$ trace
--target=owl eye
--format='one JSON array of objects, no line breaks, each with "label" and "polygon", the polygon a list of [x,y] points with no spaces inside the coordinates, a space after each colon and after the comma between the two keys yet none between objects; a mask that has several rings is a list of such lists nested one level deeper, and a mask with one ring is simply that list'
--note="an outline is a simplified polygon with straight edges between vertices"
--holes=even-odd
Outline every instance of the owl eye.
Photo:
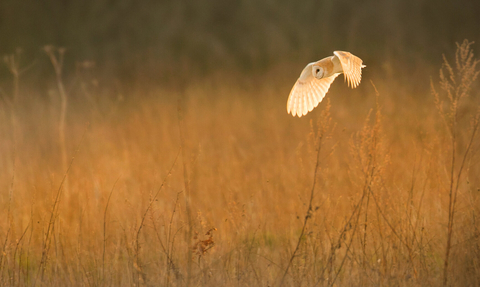
[{"label": "owl eye", "polygon": [[315,68],[314,66],[313,73],[314,71],[314,76],[319,79],[323,77],[323,69],[320,67],[316,66]]}]

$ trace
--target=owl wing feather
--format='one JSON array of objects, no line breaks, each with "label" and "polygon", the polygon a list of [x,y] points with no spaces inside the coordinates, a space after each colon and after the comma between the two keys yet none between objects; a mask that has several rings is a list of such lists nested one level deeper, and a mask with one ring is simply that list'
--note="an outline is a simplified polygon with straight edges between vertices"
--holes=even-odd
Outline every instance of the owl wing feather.
[{"label": "owl wing feather", "polygon": [[312,76],[305,79],[298,79],[291,91],[287,103],[287,112],[295,116],[301,117],[314,109],[323,99],[329,88],[331,84],[339,74],[337,73],[327,78],[317,79]]},{"label": "owl wing feather", "polygon": [[359,58],[348,52],[340,51],[335,51],[334,54],[339,60],[342,66],[343,72],[346,80],[348,84],[351,88],[355,88],[360,84],[361,78],[362,68],[367,67],[361,64],[364,62]]}]

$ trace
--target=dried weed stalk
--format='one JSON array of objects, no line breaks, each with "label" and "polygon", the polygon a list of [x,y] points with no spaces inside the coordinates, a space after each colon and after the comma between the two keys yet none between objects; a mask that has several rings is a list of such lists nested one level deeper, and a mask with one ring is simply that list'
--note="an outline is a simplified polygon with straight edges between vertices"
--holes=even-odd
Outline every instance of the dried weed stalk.
[{"label": "dried weed stalk", "polygon": [[457,48],[455,56],[455,66],[453,67],[443,55],[444,62],[440,72],[440,86],[441,92],[437,92],[432,80],[431,83],[431,90],[435,100],[435,104],[449,134],[451,156],[450,157],[448,199],[449,197],[448,210],[447,241],[445,251],[443,274],[443,285],[446,286],[448,282],[448,274],[450,254],[452,246],[452,238],[454,230],[454,221],[457,203],[457,197],[460,187],[461,179],[464,175],[466,164],[472,156],[471,149],[477,134],[480,122],[480,110],[477,106],[476,113],[470,117],[470,126],[467,136],[467,142],[461,140],[464,131],[460,125],[460,107],[469,103],[468,100],[472,86],[480,72],[477,66],[480,62],[480,60],[475,59],[471,45],[474,43],[464,39],[462,44],[457,44]]},{"label": "dried weed stalk", "polygon": [[[331,106],[329,99],[327,98],[325,108],[321,113],[317,121],[316,128],[312,121],[310,121],[311,129],[309,137],[313,141],[316,151],[316,160],[313,175],[313,179],[308,206],[304,219],[303,224],[295,249],[291,255],[280,282],[280,286],[284,285],[286,277],[294,259],[299,251],[301,245],[305,238],[307,225],[313,214],[318,208],[313,206],[315,191],[321,163],[322,147],[325,141],[331,137],[336,125],[332,121],[330,110]],[[333,153],[335,146],[335,144],[327,154],[327,156]]]},{"label": "dried weed stalk", "polygon": [[[62,73],[64,65],[64,57],[66,49],[62,47],[57,48],[51,45],[47,45],[44,47],[44,51],[49,57],[55,71],[57,88],[60,96],[60,100],[61,108],[60,106],[59,131],[59,142],[61,150],[63,169],[66,169],[67,165],[66,138],[65,140],[66,119],[68,98],[64,85],[63,80]],[[64,189],[68,191],[68,181],[65,181],[64,185]]]}]

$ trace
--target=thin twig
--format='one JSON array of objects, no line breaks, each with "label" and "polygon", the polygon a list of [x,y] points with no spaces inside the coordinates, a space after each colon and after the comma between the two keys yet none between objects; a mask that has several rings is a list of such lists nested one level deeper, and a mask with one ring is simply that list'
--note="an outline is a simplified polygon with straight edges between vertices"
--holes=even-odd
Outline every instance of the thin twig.
[{"label": "thin twig", "polygon": [[140,233],[144,224],[146,217],[147,214],[153,204],[158,196],[158,195],[165,184],[167,179],[171,174],[179,156],[181,150],[180,148],[169,171],[162,181],[162,183],[155,194],[153,198],[151,198],[148,206],[143,215],[138,229],[136,233],[135,246],[134,268],[135,267],[141,270],[141,264],[139,264],[139,250],[140,246],[139,239]]},{"label": "thin twig", "polygon": [[88,124],[84,131],[81,139],[77,147],[68,167],[64,174],[61,182],[56,194],[54,203],[53,204],[47,229],[42,250],[42,255],[40,263],[38,272],[34,282],[34,286],[36,285],[39,274],[41,281],[43,281],[44,271],[50,245],[51,234],[53,231],[56,219],[56,212],[58,211],[58,207],[64,184],[67,176],[73,164],[75,158],[79,151],[87,130]]},{"label": "thin twig", "polygon": [[106,243],[106,226],[107,212],[110,200],[113,193],[115,187],[120,177],[118,177],[116,181],[115,181],[111,190],[108,197],[104,212],[104,216],[103,233],[103,243],[102,262],[102,278],[103,286],[105,286],[105,263]]}]

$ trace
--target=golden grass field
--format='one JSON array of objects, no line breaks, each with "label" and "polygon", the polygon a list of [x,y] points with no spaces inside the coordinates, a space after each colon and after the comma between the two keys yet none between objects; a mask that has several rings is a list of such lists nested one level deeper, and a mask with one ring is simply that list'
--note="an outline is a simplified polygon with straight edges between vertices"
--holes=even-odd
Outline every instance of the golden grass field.
[{"label": "golden grass field", "polygon": [[125,94],[104,83],[81,78],[69,86],[59,77],[44,89],[22,86],[21,76],[3,96],[0,108],[0,249],[0,285],[5,286],[376,286],[480,286],[480,192],[478,119],[479,87],[477,62],[471,56],[470,46],[464,42],[455,55],[446,55],[451,71],[440,58],[434,70],[442,69],[443,75],[416,75],[409,82],[370,72],[368,62],[360,87],[352,91],[338,78],[321,104],[304,118],[294,118],[287,114],[285,106],[289,91],[302,67],[277,67],[273,71],[244,80],[218,75],[173,87],[138,87]]}]

